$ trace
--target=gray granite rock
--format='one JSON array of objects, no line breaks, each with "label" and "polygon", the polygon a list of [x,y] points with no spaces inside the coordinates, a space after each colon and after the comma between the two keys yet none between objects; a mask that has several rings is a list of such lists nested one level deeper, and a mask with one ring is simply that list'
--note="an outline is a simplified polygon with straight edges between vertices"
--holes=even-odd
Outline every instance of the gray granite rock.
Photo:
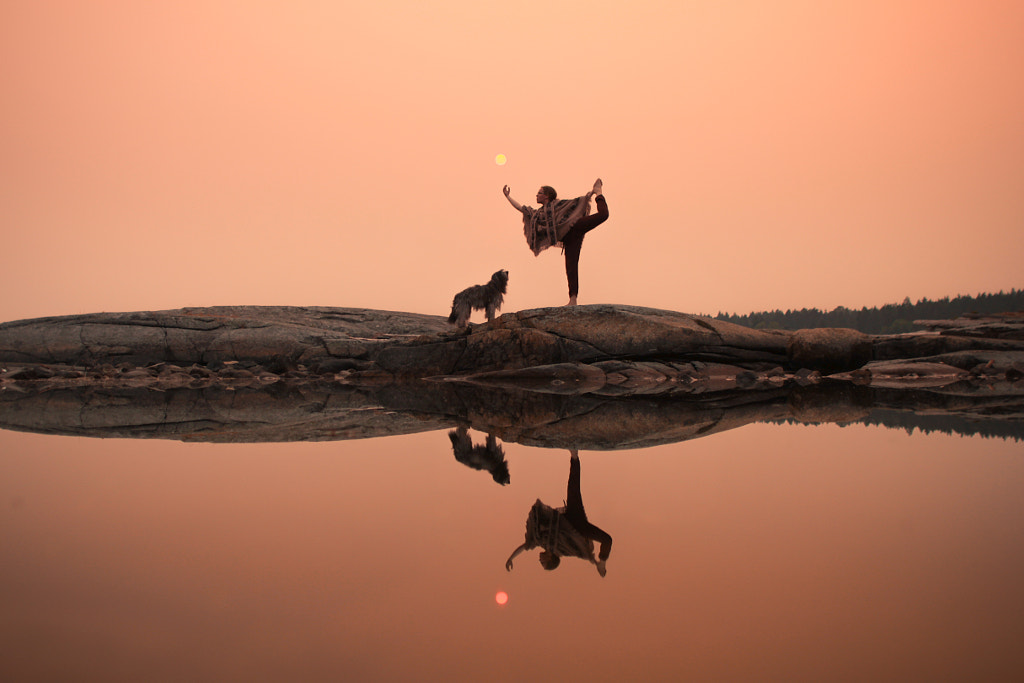
[{"label": "gray granite rock", "polygon": [[441,316],[347,308],[236,306],[129,313],[100,313],[24,320],[0,324],[0,362],[27,362],[90,366],[106,363],[130,362],[138,365],[161,362],[209,364],[217,361],[240,360],[263,362],[273,360],[305,364],[333,357],[365,358],[389,342],[448,331],[449,327]]},{"label": "gray granite rock", "polygon": [[760,331],[689,314],[633,306],[594,305],[510,312],[488,323],[457,331],[440,316],[330,307],[220,307],[132,313],[101,313],[10,322],[0,325],[0,426],[49,433],[239,441],[358,438],[467,425],[505,439],[533,445],[603,449],[639,447],[710,434],[755,420],[842,421],[864,419],[878,409],[996,424],[1011,431],[1024,424],[1024,319],[1010,315],[936,322],[928,333],[871,337],[852,330]]}]

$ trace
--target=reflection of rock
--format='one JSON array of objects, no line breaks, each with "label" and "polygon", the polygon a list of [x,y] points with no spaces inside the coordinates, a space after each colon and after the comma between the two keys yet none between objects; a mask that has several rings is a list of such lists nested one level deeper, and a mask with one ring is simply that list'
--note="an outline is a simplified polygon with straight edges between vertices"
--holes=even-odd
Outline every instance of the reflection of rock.
[{"label": "reflection of rock", "polygon": [[565,363],[537,366],[514,370],[503,370],[473,374],[462,377],[461,381],[499,387],[527,389],[538,392],[562,394],[592,394],[604,396],[680,396],[735,389],[775,388],[786,382],[786,373],[780,366],[761,372],[750,371],[738,366],[695,361],[688,363],[614,360],[591,363]]},{"label": "reflection of rock", "polygon": [[328,389],[311,383],[280,383],[269,387],[229,387],[211,386],[193,389],[101,388],[82,387],[23,392],[7,391],[0,393],[0,427],[22,431],[64,435],[131,438],[167,438],[185,441],[250,442],[339,440],[393,435],[443,429],[453,424],[445,415],[425,415],[414,412],[398,412],[382,405],[373,395],[354,388],[334,385]]},{"label": "reflection of rock", "polygon": [[1012,424],[1023,422],[1024,319],[1010,315],[934,324],[941,332],[873,337],[851,330],[758,331],[710,319],[641,307],[601,305],[512,312],[467,332],[454,330],[439,316],[334,308],[227,307],[146,313],[98,314],[22,321],[0,325],[0,424],[9,428],[58,433],[238,441],[355,438],[468,425],[506,440],[537,445],[601,449],[639,447],[691,438],[758,420],[847,421],[864,418],[884,395],[884,408],[926,406],[933,412]]},{"label": "reflection of rock", "polygon": [[495,388],[463,382],[424,381],[368,387],[353,387],[322,379],[255,386],[166,389],[85,387],[53,389],[41,384],[0,392],[0,428],[51,434],[131,438],[165,438],[189,441],[245,442],[352,439],[414,433],[467,426],[505,441],[540,447],[610,450],[641,448],[697,438],[756,422],[789,420],[808,423],[849,422],[866,419],[878,408],[895,411],[912,421],[915,414],[959,417],[972,433],[1000,425],[993,433],[1024,438],[1024,399],[962,382],[950,388],[919,390],[878,388],[845,382],[751,390],[734,389],[682,397],[541,393],[514,388]]},{"label": "reflection of rock", "polygon": [[811,424],[838,423],[852,423],[865,418],[870,414],[874,399],[873,392],[855,385],[831,383],[825,386],[805,388],[789,395],[788,404],[791,418],[796,421]]}]

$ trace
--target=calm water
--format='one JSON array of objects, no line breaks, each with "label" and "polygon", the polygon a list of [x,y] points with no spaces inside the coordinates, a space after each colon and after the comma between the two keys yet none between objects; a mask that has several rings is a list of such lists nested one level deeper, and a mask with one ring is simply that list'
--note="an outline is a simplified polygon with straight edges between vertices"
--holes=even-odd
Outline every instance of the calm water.
[{"label": "calm water", "polygon": [[0,676],[5,680],[89,681],[474,680],[925,681],[1012,680],[1024,672],[1024,447],[1017,441],[906,432],[877,427],[756,424],[692,441],[635,451],[581,452],[581,491],[589,520],[614,538],[604,577],[587,561],[567,556],[553,572],[542,568],[536,548],[517,557],[510,573],[504,561],[524,539],[526,517],[537,498],[554,507],[564,504],[570,453],[504,443],[512,483],[505,487],[455,460],[446,430],[361,441],[241,445],[60,437],[0,431]]}]

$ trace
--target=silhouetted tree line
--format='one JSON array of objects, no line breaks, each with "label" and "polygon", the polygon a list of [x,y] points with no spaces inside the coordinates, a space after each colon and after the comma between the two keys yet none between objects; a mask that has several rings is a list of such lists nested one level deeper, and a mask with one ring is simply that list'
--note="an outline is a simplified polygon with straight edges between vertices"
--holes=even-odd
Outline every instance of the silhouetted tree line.
[{"label": "silhouetted tree line", "polygon": [[780,329],[791,330],[820,327],[842,327],[856,329],[869,334],[895,334],[922,329],[913,324],[913,320],[934,320],[951,319],[972,313],[982,314],[1015,311],[1024,311],[1024,291],[1014,288],[1009,293],[983,294],[975,296],[960,295],[954,298],[946,297],[934,301],[924,298],[913,304],[908,296],[901,304],[887,304],[881,307],[850,309],[840,306],[831,311],[822,311],[815,308],[808,309],[749,313],[745,315],[718,313],[716,319],[760,329]]},{"label": "silhouetted tree line", "polygon": [[924,433],[937,432],[967,436],[980,436],[986,438],[996,438],[1024,440],[1024,425],[1006,422],[985,422],[957,416],[929,415],[919,415],[891,410],[876,409],[860,422],[870,425],[878,425],[894,429],[901,429],[912,435],[915,429]]},{"label": "silhouetted tree line", "polygon": [[[876,408],[866,417],[840,426],[851,424],[863,424],[904,431],[908,434],[913,434],[915,430],[924,433],[940,432],[948,435],[975,436],[986,438],[1012,439],[1018,441],[1024,441],[1024,425],[1016,423],[991,421],[987,422],[954,415],[923,415],[907,412]],[[772,421],[777,424],[788,424],[807,425],[805,423],[790,419]]]}]

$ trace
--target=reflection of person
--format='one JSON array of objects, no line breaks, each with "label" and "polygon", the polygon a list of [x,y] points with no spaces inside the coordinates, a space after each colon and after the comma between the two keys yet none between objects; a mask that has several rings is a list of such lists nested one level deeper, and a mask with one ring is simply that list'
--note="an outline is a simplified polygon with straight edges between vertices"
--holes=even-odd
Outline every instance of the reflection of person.
[{"label": "reflection of person", "polygon": [[[588,521],[583,505],[580,488],[580,462],[577,450],[572,450],[566,504],[563,508],[554,509],[537,500],[531,509],[527,518],[525,542],[516,549],[506,562],[506,570],[511,571],[513,567],[513,559],[525,550],[531,550],[538,546],[542,548],[539,558],[541,565],[549,571],[559,566],[561,557],[568,556],[585,559],[594,564],[602,578],[606,573],[606,562],[610,554],[612,543],[611,536]],[[599,554],[595,558],[594,549],[594,540],[600,543]]]},{"label": "reflection of person", "polygon": [[[579,287],[578,276],[578,265],[584,236],[606,220],[609,215],[607,203],[603,195],[603,183],[599,178],[594,184],[592,191],[581,197],[558,200],[556,191],[549,186],[542,186],[536,196],[536,201],[541,205],[540,209],[523,206],[511,197],[509,185],[504,186],[503,193],[510,203],[523,214],[524,230],[530,248],[536,256],[543,250],[558,243],[562,243],[569,291],[569,305],[576,305]],[[596,214],[588,215],[591,196],[595,196]]]}]

